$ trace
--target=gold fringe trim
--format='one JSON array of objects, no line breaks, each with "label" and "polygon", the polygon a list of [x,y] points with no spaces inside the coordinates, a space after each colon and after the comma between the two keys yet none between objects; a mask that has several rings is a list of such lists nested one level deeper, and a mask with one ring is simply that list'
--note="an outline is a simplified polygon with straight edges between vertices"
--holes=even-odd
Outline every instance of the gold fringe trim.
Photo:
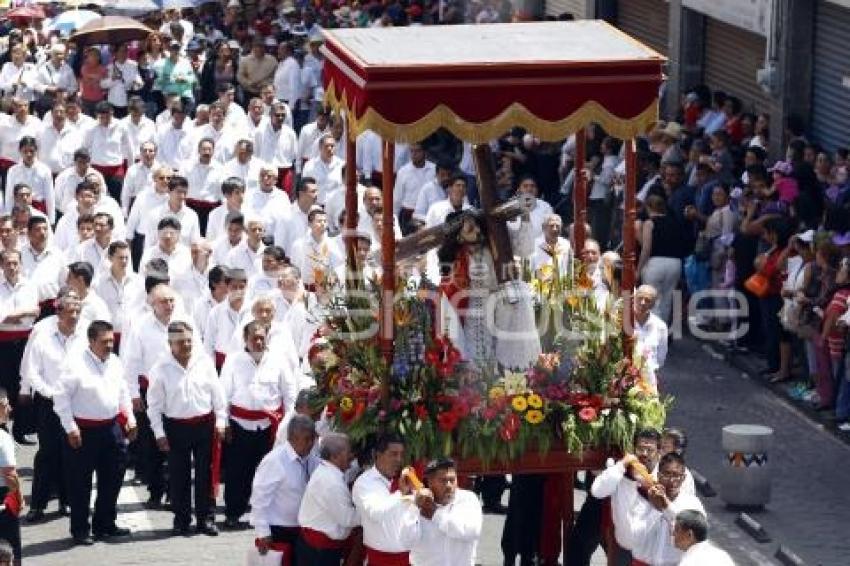
[{"label": "gold fringe trim", "polygon": [[388,120],[372,108],[368,108],[364,115],[358,118],[351,109],[345,92],[338,98],[334,83],[330,82],[325,92],[325,103],[336,111],[346,111],[349,135],[354,137],[367,130],[372,130],[384,139],[407,143],[423,140],[442,126],[464,141],[475,143],[486,143],[503,135],[513,127],[521,127],[542,140],[551,142],[563,140],[576,131],[593,123],[599,124],[609,135],[621,139],[631,139],[648,131],[659,121],[658,99],[653,100],[638,116],[625,119],[614,115],[596,101],[590,100],[570,115],[560,120],[552,122],[539,118],[520,103],[514,103],[492,119],[482,123],[468,122],[459,117],[453,110],[444,104],[440,104],[425,116],[411,123],[397,124]]}]

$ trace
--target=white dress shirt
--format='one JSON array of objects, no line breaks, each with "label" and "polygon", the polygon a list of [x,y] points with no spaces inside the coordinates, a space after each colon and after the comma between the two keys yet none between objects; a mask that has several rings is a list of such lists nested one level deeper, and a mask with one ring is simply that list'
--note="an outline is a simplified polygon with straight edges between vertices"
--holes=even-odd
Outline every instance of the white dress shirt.
[{"label": "white dress shirt", "polygon": [[168,201],[168,192],[158,192],[150,185],[139,193],[130,208],[129,215],[127,219],[126,228],[128,238],[132,238],[136,234],[144,235],[146,227],[145,217],[151,211],[160,207]]},{"label": "white dress shirt", "polygon": [[46,214],[51,225],[55,223],[56,211],[54,186],[52,173],[49,167],[36,159],[32,165],[28,166],[21,161],[8,169],[6,183],[6,211],[10,213],[14,203],[14,186],[20,183],[28,185],[32,190],[33,200],[45,202]]},{"label": "white dress shirt", "polygon": [[635,501],[630,516],[630,522],[633,540],[632,555],[635,559],[657,566],[675,566],[679,565],[683,553],[674,546],[672,533],[676,515],[682,510],[695,510],[705,514],[704,507],[696,496],[682,492],[670,504],[664,511],[659,511],[637,493],[636,484],[631,484],[627,488],[635,492]]},{"label": "white dress shirt", "polygon": [[104,301],[93,292],[90,289],[86,296],[81,302],[81,306],[79,323],[84,328],[88,328],[91,322],[99,320],[111,322],[111,318],[109,309]]},{"label": "white dress shirt", "polygon": [[400,168],[396,176],[394,192],[394,212],[397,216],[402,208],[414,210],[416,205],[416,201],[419,193],[424,185],[436,178],[436,167],[432,162],[426,161],[422,167],[417,167],[411,162],[404,165]]},{"label": "white dress shirt", "polygon": [[123,63],[116,60],[112,61],[107,68],[106,77],[100,81],[101,87],[107,90],[107,101],[114,106],[125,108],[128,104],[128,90],[131,90],[139,77],[138,70],[138,64],[131,59],[126,59]]},{"label": "white dress shirt", "polygon": [[208,353],[212,355],[215,351],[224,354],[230,353],[233,334],[238,325],[240,316],[238,312],[232,308],[228,300],[226,299],[213,307],[210,311],[206,325],[205,342],[205,346]]},{"label": "white dress shirt", "polygon": [[[452,203],[447,199],[443,199],[432,204],[429,208],[425,218],[426,229],[445,223],[447,215],[457,210]],[[461,210],[465,210],[471,208],[471,206],[465,197],[461,206]]]},{"label": "white dress shirt", "polygon": [[296,160],[297,146],[297,139],[294,130],[283,123],[279,130],[275,130],[269,120],[259,127],[253,134],[256,157],[277,168],[288,168],[293,166]]},{"label": "white dress shirt", "polygon": [[185,162],[191,158],[193,154],[191,128],[189,124],[184,122],[179,129],[170,124],[159,131],[156,139],[158,148],[158,159],[164,164],[175,170],[179,170],[181,164]]},{"label": "white dress shirt", "polygon": [[89,150],[93,164],[104,166],[118,166],[125,162],[133,163],[133,153],[128,132],[120,121],[113,119],[108,126],[104,127],[99,123],[87,131],[84,137],[83,145]]},{"label": "white dress shirt", "polygon": [[413,566],[473,566],[475,562],[476,548],[482,530],[483,516],[480,501],[475,493],[462,489],[457,489],[452,501],[445,505],[439,505],[431,519],[419,517],[419,537],[411,549],[410,561]]},{"label": "white dress shirt", "polygon": [[312,475],[303,496],[298,514],[298,522],[301,527],[321,532],[331,539],[339,541],[347,539],[353,527],[360,525],[359,515],[353,503],[351,493],[346,482],[344,473],[337,466],[323,459]]},{"label": "white dress shirt", "polygon": [[137,273],[129,272],[120,280],[112,274],[111,269],[107,268],[97,275],[92,284],[92,288],[105,303],[111,315],[112,323],[117,333],[125,330],[125,319],[129,320],[129,312],[137,309],[144,301],[144,286],[142,278]]},{"label": "white dress shirt", "polygon": [[176,212],[170,208],[169,202],[165,202],[155,209],[144,211],[144,218],[141,231],[145,236],[145,246],[152,246],[158,244],[158,225],[161,220],[167,217],[175,217],[180,223],[180,243],[188,246],[201,240],[199,217],[196,212],[184,204]]},{"label": "white dress shirt", "polygon": [[63,62],[57,70],[52,61],[48,60],[37,66],[37,81],[34,88],[39,93],[44,94],[47,87],[56,87],[63,90],[67,93],[75,93],[78,89],[78,84],[73,70],[67,63]]},{"label": "white dress shirt", "polygon": [[[297,382],[295,377],[287,366],[280,359],[276,351],[273,355],[268,350],[258,362],[245,350],[229,354],[222,368],[220,377],[228,407],[235,406],[246,409],[275,412],[283,407],[285,414],[294,410],[295,400],[297,393]],[[255,420],[247,420],[231,416],[230,418],[245,430],[260,430],[268,428],[271,424],[269,419]]]},{"label": "white dress shirt", "polygon": [[123,375],[124,371],[120,360],[112,353],[102,362],[88,347],[69,356],[64,365],[60,379],[61,387],[53,396],[54,410],[66,432],[74,432],[79,430],[74,417],[95,420],[103,420],[115,418],[119,413],[125,416],[130,427],[136,427],[130,398]]},{"label": "white dress shirt", "polygon": [[147,142],[155,142],[157,133],[155,123],[145,115],[141,115],[138,123],[134,122],[132,116],[129,115],[120,120],[120,121],[128,133],[133,160],[140,159],[140,153],[141,145]]},{"label": "white dress shirt", "polygon": [[275,245],[282,247],[288,256],[290,257],[295,241],[305,236],[309,224],[307,219],[308,215],[297,204],[293,204],[289,209],[282,214],[281,221],[277,223],[274,235],[274,239]]},{"label": "white dress shirt", "polygon": [[299,100],[302,89],[300,77],[301,69],[296,58],[290,55],[279,63],[273,78],[273,83],[278,98],[290,105],[294,105]]},{"label": "white dress shirt", "polygon": [[210,265],[215,266],[225,266],[229,267],[228,262],[228,254],[237,246],[241,243],[242,239],[238,240],[236,244],[231,244],[228,235],[224,234],[213,241],[212,246],[212,254],[210,260]]},{"label": "white dress shirt", "polygon": [[257,190],[259,187],[259,181],[261,168],[267,165],[266,163],[257,158],[253,157],[246,163],[242,163],[235,157],[227,161],[224,165],[222,170],[223,180],[234,176],[243,180],[247,191]]},{"label": "white dress shirt", "polygon": [[323,205],[331,191],[344,183],[342,173],[345,162],[338,157],[332,156],[331,161],[327,163],[318,156],[309,160],[304,166],[302,173],[302,177],[312,177],[316,182],[318,189],[318,194],[317,203]]},{"label": "white dress shirt", "polygon": [[226,406],[222,387],[212,361],[201,353],[193,354],[185,368],[170,354],[161,358],[149,372],[150,383],[147,395],[147,412],[155,438],[165,438],[163,417],[182,419],[197,417],[214,412],[216,428],[223,429],[226,425]]},{"label": "white dress shirt", "polygon": [[558,271],[561,277],[571,273],[573,268],[572,263],[574,257],[569,240],[559,236],[553,250],[547,244],[543,236],[536,238],[534,245],[534,251],[531,258],[531,267],[532,273],[536,274],[540,268],[544,266],[553,265],[557,260]]},{"label": "white dress shirt", "polygon": [[233,158],[237,141],[243,136],[241,130],[237,130],[233,128],[228,128],[224,123],[218,130],[213,124],[209,123],[193,129],[190,142],[191,148],[191,161],[197,160],[198,154],[198,147],[201,140],[206,139],[211,139],[214,143],[212,161],[218,165],[222,166],[228,161]]},{"label": "white dress shirt", "polygon": [[309,285],[316,283],[315,279],[316,273],[324,273],[326,277],[333,272],[341,265],[345,265],[345,257],[339,253],[339,249],[330,240],[325,233],[321,241],[316,241],[312,234],[308,233],[303,237],[295,241],[289,255],[291,264],[300,270],[304,284]]},{"label": "white dress shirt", "polygon": [[[167,327],[168,323],[162,324],[152,311],[144,314],[130,325],[122,339],[120,349],[120,355],[125,367],[125,377],[131,397],[140,398],[139,383],[139,376],[146,376],[150,381],[149,374],[152,367],[161,359],[170,355]],[[173,314],[169,322],[188,320],[182,316]],[[193,348],[200,346],[193,332]]]},{"label": "white dress shirt", "polygon": [[192,305],[192,317],[194,321],[194,327],[198,332],[200,338],[203,344],[206,338],[206,326],[211,309],[218,304],[208,289],[205,293],[197,298]]},{"label": "white dress shirt", "polygon": [[366,179],[371,179],[373,172],[382,172],[382,139],[378,134],[371,130],[367,130],[356,137],[356,162],[357,170],[361,172]]},{"label": "white dress shirt", "polygon": [[591,487],[591,494],[598,499],[611,498],[611,504],[615,538],[620,547],[626,550],[631,550],[634,545],[634,538],[630,523],[635,517],[632,512],[640,496],[637,491],[635,482],[626,476],[626,469],[622,462],[618,462],[602,472],[595,478]]},{"label": "white dress shirt", "polygon": [[[105,181],[101,173],[93,168],[89,167],[84,175],[80,176],[74,166],[69,166],[56,176],[54,183],[55,197],[57,209],[64,213],[68,205],[75,200],[76,190],[77,186],[89,175],[97,176],[101,186],[105,186]],[[74,149],[76,150],[79,146],[78,144]]]},{"label": "white dress shirt", "polygon": [[142,270],[150,260],[159,258],[165,260],[168,265],[168,272],[171,280],[177,279],[190,270],[192,266],[191,253],[188,247],[183,244],[178,242],[173,252],[167,254],[159,245],[147,246],[144,250],[140,264]]},{"label": "white dress shirt", "polygon": [[298,161],[297,163],[299,171],[301,168],[301,164],[317,156],[315,153],[316,142],[325,134],[330,132],[329,125],[323,130],[319,129],[316,122],[312,122],[303,126],[298,137]]},{"label": "white dress shirt", "polygon": [[683,553],[679,566],[734,566],[734,562],[727,553],[707,540],[706,541],[695,543]]},{"label": "white dress shirt", "polygon": [[52,398],[61,387],[61,373],[56,369],[61,367],[70,353],[87,347],[86,329],[78,323],[73,333],[67,336],[58,329],[58,317],[54,315],[40,321],[34,326],[27,343],[21,361],[21,391],[28,392],[35,392],[48,399]]},{"label": "white dress shirt", "polygon": [[[229,209],[227,203],[223,203],[211,211],[207,220],[207,229],[205,237],[208,241],[213,241],[217,240],[226,233],[226,226],[225,224],[227,216],[230,212],[234,212]],[[241,213],[244,211],[242,210],[236,211]],[[246,211],[249,207],[245,207]]]},{"label": "white dress shirt", "polygon": [[432,205],[437,202],[447,198],[446,191],[435,179],[422,186],[417,197],[416,203],[412,217],[419,221],[425,222],[429,210]]},{"label": "white dress shirt", "polygon": [[310,477],[318,464],[317,458],[311,455],[301,458],[294,450],[288,441],[272,449],[263,459],[257,469],[254,477],[250,501],[250,523],[255,529],[258,537],[262,538],[271,536],[270,526],[293,527],[299,526],[298,517],[302,499]]},{"label": "white dress shirt", "polygon": [[39,303],[49,299],[55,298],[60,287],[65,284],[63,275],[66,263],[64,254],[58,249],[48,245],[40,253],[34,250],[28,242],[21,246],[22,268],[24,276],[37,287],[37,297]]},{"label": "white dress shirt", "polygon": [[396,553],[409,552],[419,535],[419,509],[411,502],[404,499],[399,491],[390,492],[390,480],[383,476],[376,468],[372,467],[361,475],[354,483],[352,491],[352,498],[359,513],[363,530],[363,542],[366,547],[383,552]]},{"label": "white dress shirt", "polygon": [[17,66],[14,62],[9,61],[4,64],[0,70],[0,88],[5,94],[20,97],[30,103],[34,100],[36,92],[35,88],[38,82],[38,74],[36,66],[32,63],[24,62],[21,66]]},{"label": "white dress shirt", "polygon": [[278,223],[283,221],[283,217],[292,206],[288,196],[285,192],[276,188],[273,188],[268,192],[261,189],[253,190],[248,193],[245,198],[245,206],[263,219],[265,230],[265,234],[273,235],[277,229]]},{"label": "white dress shirt", "polygon": [[96,274],[107,265],[108,267],[107,253],[109,244],[105,247],[101,247],[95,238],[92,238],[80,243],[67,254],[68,262],[84,261],[91,264]]},{"label": "white dress shirt", "polygon": [[67,168],[73,165],[73,154],[82,144],[82,134],[77,130],[66,123],[61,130],[57,130],[52,122],[45,122],[39,139],[38,154],[38,159],[49,167],[52,173],[57,175]]},{"label": "white dress shirt", "polygon": [[221,190],[221,185],[224,180],[222,166],[218,163],[212,160],[210,164],[203,164],[196,160],[196,161],[184,163],[183,167],[180,172],[187,179],[189,186],[188,198],[208,202],[220,202],[223,198]]},{"label": "white dress shirt", "polygon": [[0,331],[9,330],[24,330],[32,328],[33,324],[35,320],[35,316],[22,318],[18,323],[2,323],[1,321],[11,314],[24,310],[32,310],[38,308],[37,287],[21,276],[15,285],[10,284],[8,280],[5,280],[0,283]]},{"label": "white dress shirt", "polygon": [[247,242],[247,238],[243,238],[242,242],[236,246],[228,253],[227,260],[227,266],[234,269],[243,269],[249,278],[262,271],[261,266],[262,257],[265,245],[260,243],[256,251],[252,251]]},{"label": "white dress shirt", "polygon": [[153,187],[153,170],[160,165],[156,162],[150,167],[146,166],[142,161],[131,164],[125,175],[120,196],[121,202],[121,208],[125,217],[129,216],[132,201],[136,198],[146,189]]},{"label": "white dress shirt", "polygon": [[657,372],[665,363],[668,350],[668,329],[666,323],[654,313],[650,313],[644,325],[634,319],[634,334],[636,351],[643,359],[647,372],[647,376],[653,389],[657,390]]}]

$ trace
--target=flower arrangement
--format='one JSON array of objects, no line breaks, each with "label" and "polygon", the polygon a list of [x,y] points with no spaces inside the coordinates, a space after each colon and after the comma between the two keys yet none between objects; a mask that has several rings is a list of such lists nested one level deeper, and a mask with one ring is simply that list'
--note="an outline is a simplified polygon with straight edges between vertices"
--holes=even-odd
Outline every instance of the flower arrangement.
[{"label": "flower arrangement", "polygon": [[[386,364],[375,338],[351,341],[329,335],[311,349],[310,362],[325,405],[336,426],[361,444],[381,430],[394,430],[404,437],[413,460],[444,455],[479,458],[484,463],[514,459],[531,449],[543,454],[555,447],[576,455],[591,447],[628,450],[638,426],[663,427],[668,400],[659,399],[646,381],[640,354],[625,358],[625,339],[620,330],[621,306],[610,301],[600,309],[581,272],[574,283],[559,280],[556,270],[547,290],[548,295],[541,295],[541,308],[550,309],[568,332],[557,328],[534,366],[520,372],[494,366],[473,366],[465,362],[448,337],[432,335],[433,306],[423,294],[409,293],[394,303],[394,363]],[[368,327],[374,320],[353,320],[340,309],[327,323],[336,330]],[[381,383],[389,379],[390,397],[387,405],[381,404]],[[360,310],[358,317],[369,319],[372,311]]]}]

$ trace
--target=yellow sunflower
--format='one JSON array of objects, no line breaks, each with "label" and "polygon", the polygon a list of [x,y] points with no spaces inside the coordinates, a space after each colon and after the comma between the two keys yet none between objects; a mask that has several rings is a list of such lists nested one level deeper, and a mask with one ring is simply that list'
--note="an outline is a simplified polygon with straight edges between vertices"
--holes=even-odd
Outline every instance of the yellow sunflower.
[{"label": "yellow sunflower", "polygon": [[499,386],[493,386],[489,392],[489,396],[490,400],[497,400],[503,398],[505,395],[505,391],[503,387]]},{"label": "yellow sunflower", "polygon": [[542,408],[543,404],[543,400],[542,400],[541,396],[535,393],[531,393],[526,397],[528,407],[532,409],[538,409]]},{"label": "yellow sunflower", "polygon": [[344,412],[348,412],[352,410],[354,406],[353,400],[347,396],[341,399],[339,405],[340,409]]},{"label": "yellow sunflower", "polygon": [[525,416],[526,421],[530,424],[535,425],[540,424],[544,420],[544,416],[542,411],[536,409],[532,409],[527,412]]},{"label": "yellow sunflower", "polygon": [[519,413],[524,412],[528,407],[528,402],[524,396],[514,396],[511,401],[511,405],[514,410]]}]

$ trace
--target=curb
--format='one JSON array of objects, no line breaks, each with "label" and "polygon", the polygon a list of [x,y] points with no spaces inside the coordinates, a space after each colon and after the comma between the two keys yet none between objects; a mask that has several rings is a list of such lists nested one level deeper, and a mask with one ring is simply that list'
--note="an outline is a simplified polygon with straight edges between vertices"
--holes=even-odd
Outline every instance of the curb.
[{"label": "curb", "polygon": [[775,556],[784,566],[806,566],[806,563],[796,554],[788,548],[780,544],[775,555]]},{"label": "curb", "polygon": [[746,532],[759,543],[768,543],[772,541],[772,539],[762,525],[748,514],[742,511],[735,520],[735,524],[737,525]]},{"label": "curb", "polygon": [[701,496],[707,498],[715,497],[717,493],[706,477],[701,474],[692,468],[689,469],[694,480],[696,489]]}]

